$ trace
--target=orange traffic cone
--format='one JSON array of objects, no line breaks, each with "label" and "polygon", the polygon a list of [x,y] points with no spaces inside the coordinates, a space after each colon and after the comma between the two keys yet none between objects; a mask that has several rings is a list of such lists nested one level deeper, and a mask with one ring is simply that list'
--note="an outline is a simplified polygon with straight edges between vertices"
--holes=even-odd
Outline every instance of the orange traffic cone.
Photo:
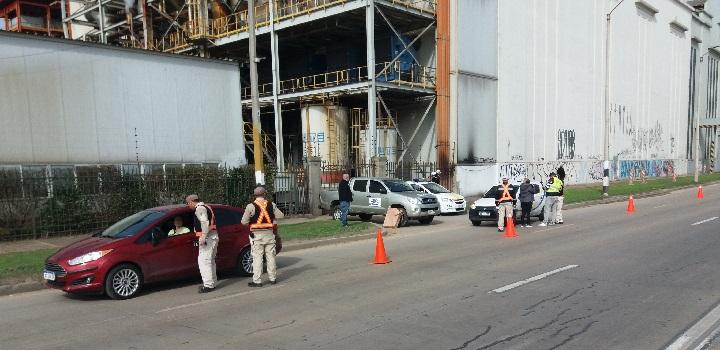
[{"label": "orange traffic cone", "polygon": [[386,264],[392,262],[386,254],[381,229],[377,230],[376,244],[375,257],[373,261],[370,261],[370,263],[375,264]]},{"label": "orange traffic cone", "polygon": [[627,213],[631,214],[635,212],[635,210],[634,199],[632,195],[629,198],[627,209]]},{"label": "orange traffic cone", "polygon": [[703,190],[701,184],[699,187],[698,185],[697,198],[699,199],[703,199],[704,197],[704,195]]},{"label": "orange traffic cone", "polygon": [[514,221],[512,216],[506,218],[506,227],[504,237],[507,238],[516,238],[518,237],[516,233]]}]

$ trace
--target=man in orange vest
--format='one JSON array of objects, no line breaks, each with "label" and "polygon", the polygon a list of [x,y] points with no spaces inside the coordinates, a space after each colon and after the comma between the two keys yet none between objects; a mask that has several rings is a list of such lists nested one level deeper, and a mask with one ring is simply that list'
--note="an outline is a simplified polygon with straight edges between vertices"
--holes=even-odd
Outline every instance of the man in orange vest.
[{"label": "man in orange vest", "polygon": [[251,252],[253,260],[253,280],[247,284],[251,287],[262,287],[261,277],[263,270],[263,255],[267,264],[268,279],[270,284],[276,284],[276,264],[275,260],[276,250],[276,242],[274,232],[274,227],[276,224],[276,220],[281,218],[285,215],[279,210],[275,204],[266,199],[266,191],[264,187],[258,186],[254,191],[255,200],[246,207],[242,218],[241,223],[245,225],[249,225],[250,232]]},{"label": "man in orange vest", "polygon": [[499,184],[496,194],[496,203],[498,207],[498,231],[503,233],[505,225],[505,218],[514,216],[514,202],[515,200],[514,195],[516,191],[513,185],[509,184],[508,178],[503,178],[500,186]]}]

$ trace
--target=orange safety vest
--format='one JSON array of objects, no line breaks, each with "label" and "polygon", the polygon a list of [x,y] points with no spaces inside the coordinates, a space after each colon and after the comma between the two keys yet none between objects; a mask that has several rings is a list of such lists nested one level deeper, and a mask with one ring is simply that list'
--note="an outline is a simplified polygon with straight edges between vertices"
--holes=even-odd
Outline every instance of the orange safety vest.
[{"label": "orange safety vest", "polygon": [[256,212],[253,217],[255,222],[250,224],[250,230],[256,230],[271,229],[274,227],[273,218],[268,211],[268,206],[269,202],[265,200],[257,200],[252,204],[255,206]]},{"label": "orange safety vest", "polygon": [[509,192],[509,184],[507,185],[504,184],[502,185],[503,191],[501,198],[499,200],[500,202],[509,200],[513,200],[513,199]]},{"label": "orange safety vest", "polygon": [[[209,228],[209,232],[216,231],[217,231],[217,228],[215,220],[215,215],[213,210],[210,206],[206,205],[201,205],[204,207],[209,211],[210,219]],[[194,217],[195,223],[194,228],[196,232],[195,233],[196,237],[201,237],[203,233],[202,232],[200,226],[201,224],[197,218],[198,217]]]}]

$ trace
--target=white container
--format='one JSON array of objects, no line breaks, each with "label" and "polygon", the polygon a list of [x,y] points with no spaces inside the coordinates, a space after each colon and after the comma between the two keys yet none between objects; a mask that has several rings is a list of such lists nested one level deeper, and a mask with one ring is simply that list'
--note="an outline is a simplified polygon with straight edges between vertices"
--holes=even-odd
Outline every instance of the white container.
[{"label": "white container", "polygon": [[304,106],[301,110],[303,150],[303,155],[307,158],[309,150],[310,156],[319,157],[324,161],[335,163],[346,161],[348,159],[349,121],[349,110],[345,107],[334,105],[313,105],[309,106]]},{"label": "white container", "polygon": [[[377,148],[375,152],[378,157],[386,157],[389,162],[396,162],[398,157],[397,143],[398,137],[397,131],[393,128],[378,128],[376,131]],[[360,150],[362,157],[365,162],[370,162],[366,154],[366,149],[364,146],[367,142],[366,138],[367,130],[360,130],[360,143],[363,147],[360,148]]]}]

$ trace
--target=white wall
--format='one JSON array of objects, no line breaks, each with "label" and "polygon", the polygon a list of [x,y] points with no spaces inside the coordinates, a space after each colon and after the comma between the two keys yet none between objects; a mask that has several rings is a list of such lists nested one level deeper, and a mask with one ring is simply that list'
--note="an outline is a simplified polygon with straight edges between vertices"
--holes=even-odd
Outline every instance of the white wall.
[{"label": "white wall", "polygon": [[[605,14],[616,1],[592,0],[551,0],[539,2],[500,2],[500,43],[498,116],[499,120],[498,160],[502,162],[601,159],[603,154],[604,64]],[[611,127],[610,157],[622,159],[675,159],[684,157],[687,127],[690,42],[690,32],[671,28],[670,22],[677,21],[687,28],[691,27],[691,11],[672,0],[647,0],[660,11],[652,17],[632,1],[623,2],[612,15],[610,53],[611,76],[610,81]]]},{"label": "white wall", "polygon": [[451,26],[452,35],[451,50],[451,119],[455,119],[453,140],[456,144],[456,160],[461,163],[474,163],[491,162],[497,160],[496,151],[497,116],[498,62],[497,49],[498,45],[497,18],[498,0],[460,0],[452,3],[452,18],[454,22]]},{"label": "white wall", "polygon": [[45,39],[0,33],[0,84],[4,87],[0,96],[0,134],[4,145],[0,151],[0,164],[83,164],[135,162],[137,150],[141,162],[216,162],[237,165],[246,163],[240,107],[239,76],[236,65],[224,62],[178,57],[92,45],[63,40]]}]

